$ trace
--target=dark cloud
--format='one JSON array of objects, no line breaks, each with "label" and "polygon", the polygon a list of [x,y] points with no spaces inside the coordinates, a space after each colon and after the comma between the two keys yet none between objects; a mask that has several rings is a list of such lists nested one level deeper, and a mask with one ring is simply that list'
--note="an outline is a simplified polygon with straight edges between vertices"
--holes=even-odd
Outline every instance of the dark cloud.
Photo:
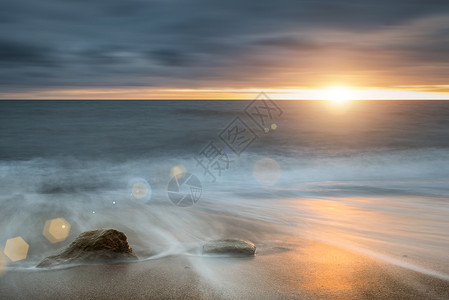
[{"label": "dark cloud", "polygon": [[[316,42],[316,41],[292,37],[284,36],[286,37],[270,37],[258,39],[254,43],[255,46],[269,46],[283,48],[292,48],[296,50],[315,50],[324,49],[322,48],[330,46],[329,44]],[[335,44],[331,46],[336,46]]]},{"label": "dark cloud", "polygon": [[169,49],[162,49],[158,50],[155,50],[150,52],[150,56],[156,60],[156,62],[166,66],[185,66],[192,62],[192,58],[180,51]]},{"label": "dark cloud", "polygon": [[51,49],[37,45],[32,45],[24,43],[20,43],[12,41],[4,40],[0,40],[0,64],[12,64],[16,65],[25,64],[51,64],[55,62],[51,58]]},{"label": "dark cloud", "polygon": [[446,73],[441,71],[442,65],[447,67],[449,24],[440,21],[449,18],[449,1],[423,0],[336,1],[332,0],[269,0],[247,1],[238,0],[218,1],[196,0],[187,1],[179,0],[75,0],[17,0],[0,2],[0,86],[37,87],[77,86],[162,85],[166,86],[207,84],[222,81],[228,86],[235,84],[257,85],[272,81],[273,73],[303,76],[336,71],[344,63],[347,72],[362,72],[361,67],[349,67],[356,64],[370,68],[369,72],[392,73],[413,69],[415,82],[421,76],[433,76],[436,82],[444,80]]}]

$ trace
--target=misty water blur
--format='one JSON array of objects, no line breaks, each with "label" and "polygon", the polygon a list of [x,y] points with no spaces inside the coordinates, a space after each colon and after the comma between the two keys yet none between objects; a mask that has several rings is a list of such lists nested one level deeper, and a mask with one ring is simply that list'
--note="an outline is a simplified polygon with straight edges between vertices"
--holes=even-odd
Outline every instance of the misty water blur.
[{"label": "misty water blur", "polygon": [[[138,256],[144,260],[175,254],[198,255],[202,241],[226,237],[250,239],[262,248],[267,242],[283,244],[276,236],[280,232],[302,236],[350,248],[410,268],[440,276],[449,276],[447,255],[449,248],[449,103],[414,101],[373,101],[351,102],[342,113],[334,114],[328,102],[310,101],[282,101],[278,103],[284,112],[281,119],[267,133],[250,123],[259,138],[239,156],[230,154],[234,160],[213,183],[192,158],[236,116],[245,117],[244,111],[247,101],[0,101],[0,246],[3,250],[7,239],[20,236],[30,245],[27,260],[9,263],[10,267],[33,266],[41,259],[69,243],[82,231],[104,227],[113,227],[125,232]],[[195,206],[184,208],[173,205],[167,197],[167,185],[174,166],[180,166],[199,177],[203,187],[201,199]],[[45,220],[64,217],[72,226],[69,235],[64,242],[50,243],[42,234]],[[144,178],[151,187],[151,198],[146,202],[130,197],[129,182],[137,178]],[[259,168],[259,161],[275,162]]]}]

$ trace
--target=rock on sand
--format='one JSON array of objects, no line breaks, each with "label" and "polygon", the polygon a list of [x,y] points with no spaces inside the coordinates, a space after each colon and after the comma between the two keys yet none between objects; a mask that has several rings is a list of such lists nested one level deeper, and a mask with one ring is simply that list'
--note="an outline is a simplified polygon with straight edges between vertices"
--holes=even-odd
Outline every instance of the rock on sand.
[{"label": "rock on sand", "polygon": [[222,254],[237,255],[241,255],[250,256],[255,255],[256,251],[255,245],[251,242],[243,240],[225,239],[221,240],[215,240],[207,242],[203,245],[203,254]]},{"label": "rock on sand", "polygon": [[128,243],[126,235],[123,233],[114,229],[97,229],[99,230],[87,231],[82,233],[67,247],[57,254],[47,257],[38,264],[37,267],[51,267],[64,264],[75,263],[87,263],[108,262],[112,262],[130,260],[137,260],[137,257]]}]

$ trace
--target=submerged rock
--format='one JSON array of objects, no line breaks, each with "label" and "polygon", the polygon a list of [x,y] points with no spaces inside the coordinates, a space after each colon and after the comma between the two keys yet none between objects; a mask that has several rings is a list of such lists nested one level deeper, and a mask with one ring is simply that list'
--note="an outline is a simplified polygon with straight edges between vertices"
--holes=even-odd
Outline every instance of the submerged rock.
[{"label": "submerged rock", "polygon": [[203,254],[220,254],[241,255],[250,256],[255,255],[256,251],[256,246],[251,242],[243,240],[224,239],[222,240],[215,240],[207,242],[203,245]]},{"label": "submerged rock", "polygon": [[75,263],[87,263],[108,262],[112,262],[128,260],[137,260],[137,257],[128,243],[126,235],[123,233],[114,229],[97,229],[99,230],[87,231],[82,233],[67,247],[57,254],[47,257],[38,264],[37,267],[50,267],[64,264]]}]

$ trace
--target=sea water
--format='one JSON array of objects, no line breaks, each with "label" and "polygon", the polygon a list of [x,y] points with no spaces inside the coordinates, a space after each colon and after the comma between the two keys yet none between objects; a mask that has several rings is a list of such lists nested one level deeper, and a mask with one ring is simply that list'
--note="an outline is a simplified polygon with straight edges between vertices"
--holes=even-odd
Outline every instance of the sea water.
[{"label": "sea water", "polygon": [[[144,259],[179,253],[192,253],[192,245],[208,239],[226,237],[226,226],[213,216],[220,215],[271,224],[291,233],[353,249],[398,265],[444,278],[449,275],[449,101],[354,101],[338,104],[325,101],[277,101],[264,106],[262,102],[238,101],[34,101],[0,101],[0,247],[4,249],[9,238],[21,237],[29,246],[26,259],[13,262],[7,259],[9,266],[32,266],[45,256],[66,245],[82,231],[103,227],[115,227],[130,234],[130,242]],[[46,221],[63,218],[71,227],[60,240],[51,242],[44,234]],[[194,202],[174,203],[169,193],[190,193]],[[182,185],[185,172],[198,180],[200,186]],[[133,182],[144,182],[139,191],[133,190]],[[173,192],[172,179],[181,188]]]}]

